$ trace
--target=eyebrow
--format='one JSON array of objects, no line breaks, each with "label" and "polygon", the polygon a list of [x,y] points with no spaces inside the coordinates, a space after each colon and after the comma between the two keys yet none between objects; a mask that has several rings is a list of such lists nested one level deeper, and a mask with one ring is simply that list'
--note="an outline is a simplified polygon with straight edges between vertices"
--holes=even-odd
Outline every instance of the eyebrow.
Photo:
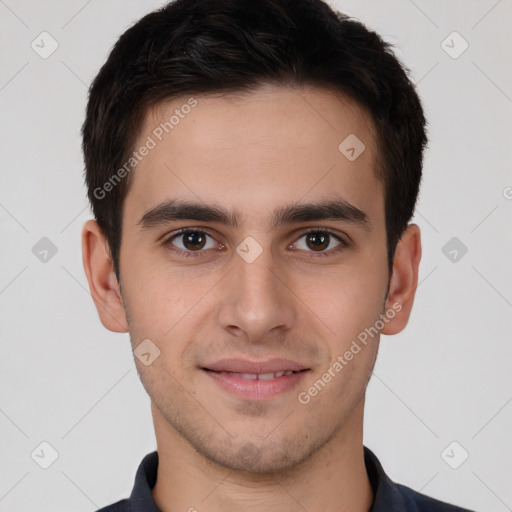
[{"label": "eyebrow", "polygon": [[[162,203],[146,211],[136,224],[143,230],[165,225],[176,220],[192,220],[202,222],[217,223],[232,227],[237,227],[239,216],[235,211],[225,209],[219,206],[173,199]],[[270,225],[272,230],[280,225],[301,222],[326,220],[341,221],[360,226],[367,230],[371,229],[371,224],[367,214],[344,199],[337,199],[332,201],[314,203],[292,204],[279,208],[275,210]]]}]

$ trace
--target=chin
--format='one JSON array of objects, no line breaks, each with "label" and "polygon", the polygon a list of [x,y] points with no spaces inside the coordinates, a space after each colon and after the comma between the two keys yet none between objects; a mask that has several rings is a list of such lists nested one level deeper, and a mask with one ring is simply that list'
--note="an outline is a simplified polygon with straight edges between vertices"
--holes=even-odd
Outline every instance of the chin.
[{"label": "chin", "polygon": [[233,438],[217,444],[213,443],[198,443],[191,440],[194,447],[200,454],[214,464],[219,465],[229,470],[257,475],[274,475],[278,473],[288,472],[308,462],[312,457],[329,439],[313,441],[310,436],[302,434],[299,438],[288,438],[272,442],[265,438],[259,443],[255,440],[234,442]]}]

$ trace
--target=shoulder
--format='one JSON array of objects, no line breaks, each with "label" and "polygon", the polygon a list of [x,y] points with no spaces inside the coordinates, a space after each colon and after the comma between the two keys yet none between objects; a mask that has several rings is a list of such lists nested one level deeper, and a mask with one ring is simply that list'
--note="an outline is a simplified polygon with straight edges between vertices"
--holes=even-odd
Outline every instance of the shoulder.
[{"label": "shoulder", "polygon": [[395,484],[396,488],[407,505],[407,510],[413,510],[419,512],[475,512],[468,509],[462,508],[436,499],[416,491],[402,484]]},{"label": "shoulder", "polygon": [[400,512],[475,512],[436,499],[414,490],[402,484],[396,483],[386,474],[378,458],[369,448],[365,446],[364,451],[366,468],[374,493],[374,502],[371,512],[385,512],[389,511]]},{"label": "shoulder", "polygon": [[103,508],[97,510],[96,512],[132,512],[132,508],[130,504],[129,500],[125,499],[122,500],[117,502],[113,504],[107,506]]}]

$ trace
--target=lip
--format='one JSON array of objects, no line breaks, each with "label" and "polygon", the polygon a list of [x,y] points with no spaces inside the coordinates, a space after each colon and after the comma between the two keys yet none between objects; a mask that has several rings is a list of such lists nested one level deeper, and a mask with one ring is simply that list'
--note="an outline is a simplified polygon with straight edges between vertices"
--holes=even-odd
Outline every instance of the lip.
[{"label": "lip", "polygon": [[[247,399],[267,399],[289,391],[298,386],[310,369],[294,361],[283,359],[274,359],[258,362],[236,359],[225,359],[208,365],[201,368],[204,374],[222,389],[240,398]],[[260,379],[259,375],[275,373],[289,372],[287,374],[268,378]],[[256,379],[254,374],[259,374]]]}]

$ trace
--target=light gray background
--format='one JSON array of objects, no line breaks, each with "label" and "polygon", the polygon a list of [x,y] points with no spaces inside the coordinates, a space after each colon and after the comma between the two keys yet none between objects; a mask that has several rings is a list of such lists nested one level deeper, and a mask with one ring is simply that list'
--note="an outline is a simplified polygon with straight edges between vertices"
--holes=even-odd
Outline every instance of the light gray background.
[{"label": "light gray background", "polygon": [[[107,332],[100,323],[88,289],[81,258],[80,232],[83,224],[90,216],[83,179],[79,131],[84,117],[87,88],[119,35],[141,16],[163,4],[157,1],[111,0],[68,1],[0,0],[0,144],[0,223],[2,246],[0,253],[0,512],[90,511],[130,495],[136,470],[143,456],[156,448],[148,398],[137,376],[128,335]],[[331,1],[333,6],[359,19],[396,45],[396,53],[411,70],[425,107],[429,123],[430,146],[426,154],[422,192],[415,220],[422,229],[424,249],[417,297],[410,324],[402,334],[382,339],[379,357],[367,395],[365,443],[378,455],[391,478],[435,497],[484,512],[512,511],[512,403],[510,334],[512,326],[511,220],[512,204],[511,146],[512,82],[512,0],[438,1],[416,0],[379,1]],[[48,59],[41,58],[30,46],[43,30],[49,32],[60,46]],[[60,455],[48,469],[42,469],[30,456],[46,440]],[[441,43],[456,30],[470,45],[456,60],[446,53]],[[58,253],[43,264],[31,250],[42,237],[48,237],[57,247]],[[454,262],[443,254],[442,247],[454,236],[467,246],[468,253]],[[450,467],[460,461],[464,449],[470,456],[457,470]],[[451,38],[445,42],[458,52],[462,41]],[[442,452],[455,440],[459,445],[443,459]]]}]

